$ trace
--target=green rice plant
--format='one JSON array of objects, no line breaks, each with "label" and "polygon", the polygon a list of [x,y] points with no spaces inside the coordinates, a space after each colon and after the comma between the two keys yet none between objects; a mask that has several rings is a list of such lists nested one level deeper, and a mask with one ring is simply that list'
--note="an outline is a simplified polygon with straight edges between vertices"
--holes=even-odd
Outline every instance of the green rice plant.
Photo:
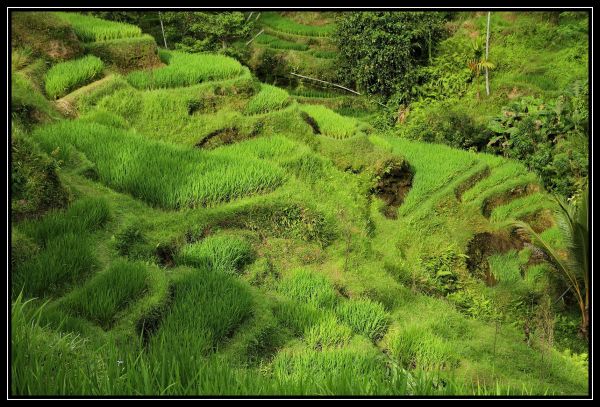
[{"label": "green rice plant", "polygon": [[490,268],[490,270],[498,282],[506,284],[514,284],[520,282],[522,278],[520,269],[521,263],[517,251],[513,250],[502,254],[494,254],[488,257],[488,261]]},{"label": "green rice plant", "polygon": [[99,229],[107,222],[110,217],[110,210],[108,202],[103,198],[82,198],[72,203],[67,210],[57,210],[50,212],[45,216],[39,220],[34,220],[25,222],[21,225],[22,231],[33,238],[40,246],[44,247],[50,242],[57,237],[69,233],[82,235]]},{"label": "green rice plant", "polygon": [[389,340],[389,349],[391,356],[397,360],[404,366],[410,368],[419,368],[433,370],[445,368],[457,367],[459,360],[451,344],[441,339],[430,331],[416,324],[411,324],[401,327],[391,333]]},{"label": "green rice plant", "polygon": [[304,269],[296,269],[291,271],[290,275],[283,279],[278,286],[278,291],[287,296],[295,300],[321,308],[332,308],[338,301],[338,296],[336,291],[330,282],[323,276]]},{"label": "green rice plant", "polygon": [[465,202],[473,201],[490,189],[502,184],[507,181],[527,174],[527,171],[524,165],[515,161],[505,160],[502,164],[494,169],[489,176],[479,182],[469,189],[463,194],[462,199]]},{"label": "green rice plant", "polygon": [[352,329],[346,325],[338,322],[334,316],[328,316],[315,325],[313,325],[306,329],[304,337],[308,345],[313,348],[319,350],[317,349],[336,347],[341,347],[347,344],[350,340],[352,336]]},{"label": "green rice plant", "polygon": [[318,58],[329,59],[333,59],[337,58],[339,54],[337,51],[321,50],[312,50],[309,52],[313,55]]},{"label": "green rice plant", "polygon": [[11,77],[11,104],[10,108],[13,115],[13,119],[20,117],[24,122],[30,121],[34,113],[37,112],[51,118],[58,118],[59,116],[54,107],[33,85],[26,77],[19,72],[12,72]]},{"label": "green rice plant", "polygon": [[79,39],[85,42],[89,42],[111,40],[121,38],[137,37],[142,35],[142,30],[138,27],[130,24],[119,22],[105,20],[91,16],[77,13],[67,12],[59,12],[55,14],[62,19],[70,23],[75,33]]},{"label": "green rice plant", "polygon": [[166,361],[166,357],[182,366],[181,372],[184,376],[179,379],[185,384],[193,380],[200,358],[216,350],[220,342],[231,336],[239,325],[252,314],[252,298],[246,286],[234,277],[221,273],[215,273],[211,270],[203,269],[194,269],[174,284],[174,302],[160,322],[159,328],[151,337],[149,343],[149,357],[158,361]]},{"label": "green rice plant", "polygon": [[298,301],[313,305],[320,308],[332,308],[338,301],[338,296],[335,290],[329,281],[323,276],[304,269],[294,269],[291,274],[282,280],[277,288],[279,292]]},{"label": "green rice plant", "polygon": [[129,83],[136,88],[141,89],[152,89],[174,87],[189,86],[203,82],[228,79],[240,76],[247,71],[237,60],[223,55],[211,54],[207,53],[201,54],[192,54],[176,51],[166,51],[162,50],[158,53],[162,60],[168,62],[167,66],[150,70],[136,71],[129,74],[126,77]]},{"label": "green rice plant", "polygon": [[78,110],[85,113],[91,110],[95,106],[104,98],[124,88],[131,88],[131,86],[121,75],[109,75],[101,81],[98,81],[98,86],[91,89],[86,89],[86,92],[79,97],[76,102]]},{"label": "green rice plant", "polygon": [[367,299],[360,299],[358,300],[350,300],[340,303],[335,310],[336,314],[341,321],[349,326],[357,333],[365,336],[374,341],[381,339],[384,335],[388,327],[390,321],[390,317],[381,304]]},{"label": "green rice plant", "polygon": [[259,93],[252,97],[247,104],[245,111],[246,114],[260,114],[267,113],[274,110],[279,110],[284,108],[289,105],[291,101],[288,93],[283,89],[267,84],[263,84]]},{"label": "green rice plant", "polygon": [[153,205],[173,209],[188,207],[206,206],[228,201],[244,196],[271,191],[283,183],[284,175],[282,170],[267,162],[235,156],[225,151],[207,152],[161,142],[151,141],[141,135],[91,122],[79,121],[67,121],[38,129],[36,136],[42,147],[49,151],[53,151],[58,147],[62,158],[66,161],[74,154],[74,148],[84,153],[90,161],[94,163],[100,181],[113,188],[128,193]]},{"label": "green rice plant", "polygon": [[403,155],[409,163],[414,172],[411,189],[406,196],[402,205],[399,209],[399,214],[405,215],[421,206],[425,200],[430,199],[438,192],[447,188],[450,194],[455,189],[448,186],[469,168],[476,165],[478,157],[475,153],[458,150],[441,144],[424,143],[398,138],[388,138],[384,139],[392,148],[393,152]]},{"label": "green rice plant", "polygon": [[69,232],[58,236],[49,241],[38,255],[26,261],[13,271],[12,278],[13,295],[17,295],[21,290],[26,297],[42,297],[52,294],[60,294],[67,288],[80,283],[82,279],[93,271],[97,265],[91,242],[87,236]]},{"label": "green rice plant", "polygon": [[186,245],[180,251],[175,259],[176,263],[202,268],[206,268],[214,271],[234,274],[240,271],[242,267],[253,260],[253,250],[249,243],[244,239],[236,237],[223,235],[224,236],[210,236],[198,242]]},{"label": "green rice plant", "polygon": [[51,67],[45,75],[45,90],[48,96],[55,99],[65,95],[75,89],[91,82],[100,76],[104,68],[103,62],[97,57],[89,55],[79,59],[60,63]]},{"label": "green rice plant", "polygon": [[367,388],[379,386],[375,383],[384,383],[388,380],[385,358],[376,348],[365,343],[355,341],[350,346],[339,348],[329,348],[318,351],[299,347],[281,350],[275,357],[271,366],[275,380],[286,382],[289,381],[303,384],[303,394],[350,394],[371,393]]},{"label": "green rice plant", "polygon": [[308,87],[301,87],[295,88],[289,91],[290,95],[301,97],[310,98],[337,98],[344,95],[337,92],[326,90],[316,89]]},{"label": "green rice plant", "polygon": [[296,35],[318,37],[327,37],[333,34],[336,25],[331,24],[320,26],[313,26],[300,24],[292,20],[286,18],[275,12],[266,12],[261,14],[260,21],[261,23],[274,30]]},{"label": "green rice plant", "polygon": [[277,302],[273,309],[273,313],[281,325],[287,328],[296,336],[302,336],[313,326],[319,323],[323,317],[323,311],[313,305],[294,300],[285,299]]},{"label": "green rice plant", "polygon": [[308,45],[285,40],[269,34],[263,33],[257,37],[255,41],[260,44],[266,45],[270,48],[279,49],[291,49],[301,51],[305,51],[309,49]]},{"label": "green rice plant", "polygon": [[300,109],[314,119],[317,123],[322,134],[326,136],[338,139],[343,139],[364,134],[368,130],[369,126],[361,122],[354,118],[341,116],[325,106],[317,105],[301,105]]},{"label": "green rice plant", "polygon": [[69,313],[75,316],[85,318],[107,329],[111,327],[118,312],[122,310],[142,296],[147,289],[147,271],[143,263],[132,263],[122,260],[118,260],[110,266],[107,270],[96,275],[82,288],[71,293],[63,300],[62,305],[68,309]]},{"label": "green rice plant", "polygon": [[518,219],[528,215],[536,213],[544,209],[556,209],[556,203],[546,194],[540,192],[536,192],[513,200],[504,205],[499,206],[493,209],[490,218],[491,221],[500,223],[510,219]]}]

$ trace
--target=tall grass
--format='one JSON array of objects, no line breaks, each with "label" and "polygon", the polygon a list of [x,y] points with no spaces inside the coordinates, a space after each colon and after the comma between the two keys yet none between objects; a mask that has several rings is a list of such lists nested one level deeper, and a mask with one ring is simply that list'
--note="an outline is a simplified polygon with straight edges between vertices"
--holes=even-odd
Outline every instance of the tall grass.
[{"label": "tall grass", "polygon": [[263,84],[259,93],[253,96],[249,101],[247,107],[246,105],[245,113],[250,114],[258,114],[267,113],[274,110],[282,109],[289,105],[291,100],[288,93],[283,89],[267,84]]},{"label": "tall grass", "polygon": [[188,86],[203,82],[233,78],[241,75],[245,72],[245,68],[236,60],[227,56],[212,54],[192,54],[176,51],[168,51],[160,50],[159,54],[162,60],[168,64],[167,66],[151,70],[137,71],[131,73],[126,77],[130,84],[139,89],[151,89],[173,87]]},{"label": "tall grass", "polygon": [[236,327],[252,314],[252,300],[249,291],[242,283],[231,276],[221,273],[215,273],[211,270],[197,269],[189,273],[174,284],[174,302],[160,323],[158,330],[150,337],[149,348],[149,358],[166,363],[176,363],[181,367],[179,380],[184,384],[193,382],[201,362],[202,357],[216,350],[222,341],[232,336]]},{"label": "tall grass", "polygon": [[103,62],[97,57],[89,55],[79,59],[60,63],[51,67],[46,74],[45,79],[45,92],[52,98],[57,98],[65,95],[75,89],[91,82],[100,76],[104,68]]},{"label": "tall grass", "polygon": [[338,296],[335,290],[329,281],[322,275],[316,274],[304,269],[296,269],[291,272],[289,276],[283,279],[278,286],[278,291],[287,296],[298,301],[323,308],[329,308],[334,307],[338,300]]},{"label": "tall grass", "polygon": [[313,26],[300,24],[292,20],[286,18],[275,12],[265,12],[267,13],[262,13],[259,21],[263,24],[277,31],[297,35],[319,37],[326,37],[332,35],[335,29],[335,25],[331,24],[320,26]]},{"label": "tall grass", "polygon": [[410,368],[437,369],[455,367],[459,362],[457,355],[449,343],[441,339],[436,335],[430,331],[415,323],[410,323],[391,333],[389,350],[391,355],[403,365]]},{"label": "tall grass", "polygon": [[59,146],[62,158],[68,161],[74,148],[84,153],[95,165],[99,179],[107,185],[121,191],[126,192],[153,205],[169,208],[193,207],[211,205],[245,196],[269,191],[281,185],[284,179],[282,170],[275,166],[266,162],[234,156],[225,152],[206,152],[156,141],[151,141],[138,134],[90,122],[78,121],[64,122],[38,129],[35,136],[47,151],[53,151]]},{"label": "tall grass", "polygon": [[390,317],[381,304],[367,299],[362,299],[358,300],[351,300],[342,302],[336,309],[336,313],[341,321],[350,326],[356,333],[361,334],[374,341],[382,338],[386,331],[390,321]]},{"label": "tall grass", "polygon": [[80,289],[69,294],[64,300],[62,305],[66,307],[72,315],[85,318],[107,329],[111,326],[117,313],[138,299],[147,289],[147,271],[144,265],[140,263],[131,263],[120,260],[111,265],[107,270],[98,274],[88,283]]},{"label": "tall grass", "polygon": [[22,290],[27,297],[42,297],[52,294],[59,294],[67,288],[80,283],[83,278],[94,270],[97,264],[91,243],[87,237],[72,233],[68,233],[51,240],[39,254],[25,262],[13,271],[12,279],[13,295],[17,294]]},{"label": "tall grass", "polygon": [[322,134],[326,136],[338,139],[343,139],[364,134],[370,127],[366,124],[361,122],[354,118],[342,116],[324,106],[318,105],[301,105],[299,108],[313,118],[317,123]]},{"label": "tall grass", "polygon": [[136,37],[141,36],[142,32],[139,27],[125,23],[105,20],[91,16],[68,12],[60,12],[56,15],[70,23],[77,36],[84,42],[89,42],[109,40],[121,38]]},{"label": "tall grass", "polygon": [[264,33],[259,35],[255,42],[261,44],[266,45],[270,48],[279,49],[290,49],[302,51],[305,51],[309,49],[309,45],[284,40],[275,36]]},{"label": "tall grass", "polygon": [[230,273],[236,273],[246,264],[250,262],[253,258],[253,252],[252,248],[247,241],[241,238],[226,236],[210,236],[198,242],[190,244],[183,247],[176,257],[176,262],[200,268],[205,268],[219,272]]},{"label": "tall grass", "polygon": [[317,324],[307,328],[305,332],[305,340],[309,346],[315,349],[319,349],[331,347],[341,347],[349,343],[352,336],[352,329],[346,325],[339,322],[334,316],[331,315],[323,319]]},{"label": "tall grass", "polygon": [[479,198],[491,189],[503,184],[508,181],[527,175],[528,173],[524,165],[515,161],[509,160],[505,160],[501,165],[495,168],[489,176],[482,180],[464,193],[462,197],[463,201],[473,201],[477,198]]},{"label": "tall grass", "polygon": [[82,198],[74,202],[65,210],[55,210],[50,212],[40,219],[25,222],[20,225],[21,230],[32,238],[40,245],[44,247],[52,240],[62,235],[70,233],[77,235],[82,235],[93,231],[102,228],[110,217],[110,208],[107,200],[103,198]]}]

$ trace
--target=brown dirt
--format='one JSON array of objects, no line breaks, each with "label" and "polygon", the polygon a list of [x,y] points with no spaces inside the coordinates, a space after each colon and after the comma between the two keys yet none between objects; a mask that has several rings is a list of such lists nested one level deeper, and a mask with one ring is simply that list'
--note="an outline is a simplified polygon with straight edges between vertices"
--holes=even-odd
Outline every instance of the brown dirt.
[{"label": "brown dirt", "polygon": [[388,218],[393,219],[397,219],[397,209],[403,202],[405,197],[412,185],[413,174],[408,165],[405,162],[403,165],[393,168],[388,172],[380,176],[378,183],[374,189],[375,195],[382,199],[386,204],[386,206],[383,210],[383,214]]},{"label": "brown dirt", "polygon": [[539,191],[540,188],[539,185],[533,184],[528,184],[515,187],[507,191],[503,191],[503,192],[499,194],[486,199],[483,204],[482,208],[482,212],[485,217],[489,218],[492,212],[496,207],[501,206],[513,200]]},{"label": "brown dirt", "polygon": [[553,216],[551,210],[547,209],[542,210],[534,213],[521,218],[519,219],[529,224],[536,233],[540,233],[551,227],[555,224]]},{"label": "brown dirt", "polygon": [[301,112],[301,116],[304,121],[310,126],[313,132],[313,134],[321,134],[318,124],[311,116],[304,112]]},{"label": "brown dirt", "polygon": [[241,139],[240,133],[238,129],[234,127],[228,127],[221,129],[217,130],[211,133],[196,144],[196,147],[206,149],[212,149],[218,147],[222,145],[226,145],[231,144]]},{"label": "brown dirt", "polygon": [[512,249],[521,250],[527,242],[521,237],[515,234],[511,234],[499,232],[496,233],[484,232],[475,235],[469,242],[467,246],[467,258],[466,262],[467,268],[471,274],[484,280],[488,286],[494,286],[497,282],[490,270],[489,264],[487,260],[489,256],[498,253],[505,253]]}]

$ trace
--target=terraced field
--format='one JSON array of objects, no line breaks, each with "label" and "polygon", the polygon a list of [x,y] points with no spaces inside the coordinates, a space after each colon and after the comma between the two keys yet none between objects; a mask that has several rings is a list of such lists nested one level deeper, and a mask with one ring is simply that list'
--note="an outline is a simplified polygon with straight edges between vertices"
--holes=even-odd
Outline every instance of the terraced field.
[{"label": "terraced field", "polygon": [[[53,158],[52,173],[69,192],[69,204],[12,223],[12,393],[20,395],[327,395],[584,394],[587,390],[586,368],[555,348],[543,354],[523,341],[519,326],[497,317],[490,304],[522,300],[543,290],[550,274],[544,262],[533,262],[531,244],[511,234],[505,222],[522,218],[550,237],[558,230],[549,211],[554,205],[534,175],[516,161],[378,134],[360,115],[344,115],[343,104],[326,106],[328,94],[299,95],[259,81],[235,59],[215,54],[189,54],[178,51],[156,51],[157,58],[126,72],[105,55],[87,47],[85,58],[101,61],[104,76],[61,73],[61,64],[79,64],[82,59],[56,63],[46,75],[69,79],[68,84],[21,103],[33,112],[58,108],[49,119],[12,132],[39,146],[41,156]],[[306,24],[276,13],[262,13],[259,19],[267,34],[256,39],[255,46],[286,50],[322,60],[330,51],[331,25]],[[59,13],[82,43],[109,43],[114,55],[134,49],[126,39],[144,38],[137,27]],[[392,190],[402,204],[389,208],[380,190]],[[21,75],[21,89],[43,88],[32,76]],[[34,60],[15,72],[27,72]]]}]

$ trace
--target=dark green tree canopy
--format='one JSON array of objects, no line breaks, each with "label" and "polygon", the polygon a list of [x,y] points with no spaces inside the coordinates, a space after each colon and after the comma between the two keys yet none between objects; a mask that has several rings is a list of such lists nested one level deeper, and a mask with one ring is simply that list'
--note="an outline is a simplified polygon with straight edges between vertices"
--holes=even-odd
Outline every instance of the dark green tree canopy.
[{"label": "dark green tree canopy", "polygon": [[387,98],[396,92],[401,92],[409,86],[410,77],[416,67],[429,59],[432,48],[444,33],[444,14],[428,12],[353,12],[341,14],[338,22],[335,39],[340,51],[340,75],[348,84],[353,83],[360,89],[371,94],[379,94]]}]

